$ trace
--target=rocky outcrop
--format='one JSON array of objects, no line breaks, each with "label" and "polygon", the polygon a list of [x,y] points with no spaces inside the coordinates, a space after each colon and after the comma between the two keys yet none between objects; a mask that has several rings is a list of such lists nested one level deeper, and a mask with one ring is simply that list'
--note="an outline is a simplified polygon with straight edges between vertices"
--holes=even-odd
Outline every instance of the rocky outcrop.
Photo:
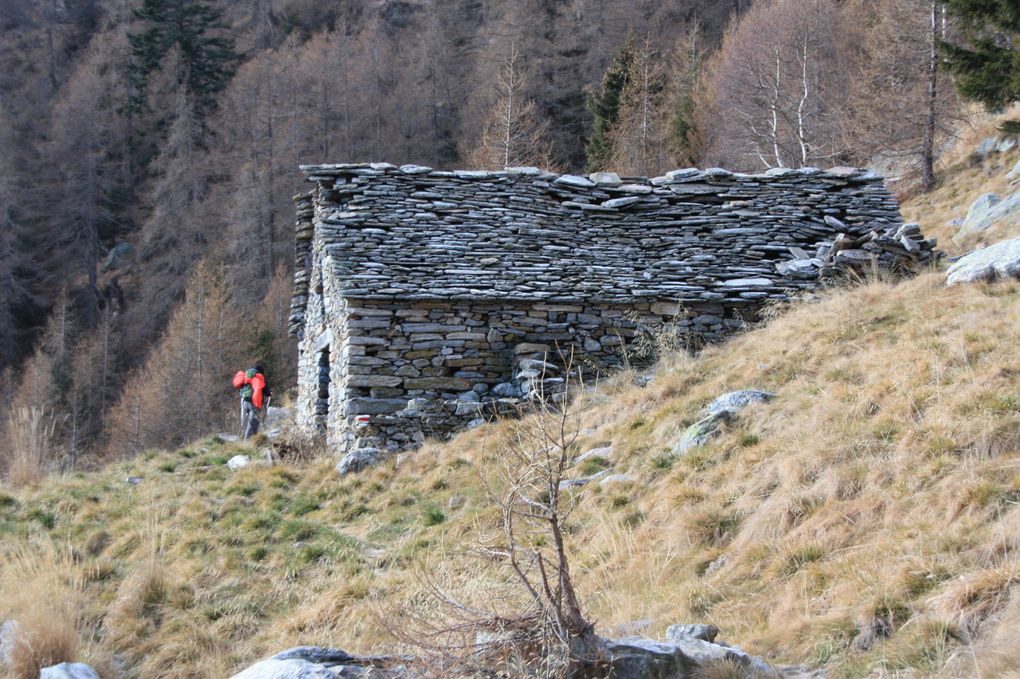
[{"label": "rocky outcrop", "polygon": [[1020,278],[1020,237],[1016,237],[970,253],[962,257],[950,267],[947,273],[947,285],[951,286],[963,283],[993,282],[1000,280]]},{"label": "rocky outcrop", "polygon": [[748,654],[740,649],[715,640],[719,631],[714,625],[694,624],[669,626],[665,642],[638,637],[607,641],[607,646],[612,656],[613,676],[618,679],[683,679],[687,677],[712,676],[708,673],[713,666],[724,665],[729,668],[742,670],[746,676],[764,679],[781,675],[762,658]]},{"label": "rocky outcrop", "polygon": [[377,448],[356,448],[345,455],[336,466],[336,470],[339,475],[344,475],[359,472],[380,462],[382,458],[382,452]]},{"label": "rocky outcrop", "polygon": [[[349,678],[370,679],[394,679],[407,675],[400,668],[398,662],[391,658],[365,657],[354,656],[342,650],[310,646],[303,646],[290,649],[263,660],[233,676],[232,679],[345,679]],[[392,669],[393,664],[398,666]]]},{"label": "rocky outcrop", "polygon": [[672,451],[674,455],[681,455],[689,450],[706,444],[720,431],[722,424],[753,403],[765,402],[774,397],[773,393],[757,390],[739,390],[719,396],[706,407],[706,415],[701,419],[688,427],[674,446]]},{"label": "rocky outcrop", "polygon": [[1000,223],[1016,217],[1020,211],[1020,191],[1003,198],[993,193],[983,194],[972,203],[958,233],[954,236],[954,240],[959,240],[966,236],[984,231]]}]

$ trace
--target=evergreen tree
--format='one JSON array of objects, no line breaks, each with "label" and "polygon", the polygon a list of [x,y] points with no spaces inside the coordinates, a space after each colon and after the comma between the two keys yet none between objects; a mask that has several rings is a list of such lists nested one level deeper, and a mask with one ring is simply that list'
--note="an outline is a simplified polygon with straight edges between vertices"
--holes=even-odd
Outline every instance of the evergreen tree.
[{"label": "evergreen tree", "polygon": [[199,0],[143,0],[141,7],[132,13],[147,25],[142,32],[129,34],[132,57],[130,72],[134,92],[128,108],[139,112],[145,105],[150,75],[159,70],[165,57],[176,48],[180,56],[173,76],[178,87],[183,87],[196,103],[199,111],[209,110],[215,106],[215,94],[225,87],[233,75],[239,55],[234,51],[234,41],[228,37],[207,35],[208,32],[226,28],[221,22],[223,11]]},{"label": "evergreen tree", "polygon": [[1020,4],[1015,0],[948,0],[949,7],[962,21],[970,44],[966,46],[948,43],[942,45],[948,67],[957,74],[957,86],[963,96],[982,102],[990,108],[999,108],[1020,98],[1020,52],[1013,47],[1013,37],[1020,32]]},{"label": "evergreen tree", "polygon": [[585,148],[588,171],[597,171],[607,167],[612,157],[612,133],[619,119],[622,95],[630,79],[635,57],[633,38],[629,37],[616,54],[603,76],[598,92],[590,94],[588,100],[588,107],[593,117],[591,137],[587,140]]}]

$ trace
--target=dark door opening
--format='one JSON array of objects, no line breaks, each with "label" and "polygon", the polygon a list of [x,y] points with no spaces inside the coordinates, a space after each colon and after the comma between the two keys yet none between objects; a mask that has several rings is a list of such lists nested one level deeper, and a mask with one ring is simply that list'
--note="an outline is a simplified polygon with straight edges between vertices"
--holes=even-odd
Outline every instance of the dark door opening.
[{"label": "dark door opening", "polygon": [[317,375],[318,386],[317,397],[315,405],[315,419],[316,425],[320,430],[325,431],[328,425],[329,409],[330,375],[330,351],[328,346],[319,352],[319,357]]}]

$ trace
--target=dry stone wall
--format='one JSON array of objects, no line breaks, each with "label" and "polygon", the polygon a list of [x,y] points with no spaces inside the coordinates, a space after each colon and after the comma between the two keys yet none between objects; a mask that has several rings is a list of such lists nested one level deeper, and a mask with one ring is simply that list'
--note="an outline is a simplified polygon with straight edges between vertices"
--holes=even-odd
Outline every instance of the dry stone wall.
[{"label": "dry stone wall", "polygon": [[[561,357],[573,354],[577,364],[598,371],[616,368],[647,330],[666,327],[696,343],[719,340],[755,317],[762,305],[820,285],[818,276],[790,262],[826,257],[835,243],[864,243],[872,233],[887,233],[901,224],[898,206],[878,176],[853,169],[772,171],[763,175],[734,174],[723,170],[679,170],[657,178],[621,178],[611,173],[562,177],[526,167],[498,172],[443,172],[417,166],[368,165],[314,165],[302,169],[317,188],[295,199],[298,212],[295,285],[290,328],[300,338],[299,419],[306,426],[325,427],[333,444],[350,446],[363,439],[395,447],[412,446],[425,435],[449,433],[539,391],[557,390]],[[934,243],[912,243],[929,251]]]}]

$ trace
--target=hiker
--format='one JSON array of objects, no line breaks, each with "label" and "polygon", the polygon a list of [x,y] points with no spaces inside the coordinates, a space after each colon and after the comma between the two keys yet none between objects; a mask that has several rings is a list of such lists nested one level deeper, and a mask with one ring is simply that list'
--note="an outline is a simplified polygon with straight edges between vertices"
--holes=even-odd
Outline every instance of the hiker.
[{"label": "hiker", "polygon": [[240,390],[241,404],[241,434],[244,440],[257,433],[260,423],[260,413],[265,399],[269,399],[270,393],[264,373],[264,367],[259,363],[257,363],[246,371],[238,371],[233,378],[233,387]]}]

